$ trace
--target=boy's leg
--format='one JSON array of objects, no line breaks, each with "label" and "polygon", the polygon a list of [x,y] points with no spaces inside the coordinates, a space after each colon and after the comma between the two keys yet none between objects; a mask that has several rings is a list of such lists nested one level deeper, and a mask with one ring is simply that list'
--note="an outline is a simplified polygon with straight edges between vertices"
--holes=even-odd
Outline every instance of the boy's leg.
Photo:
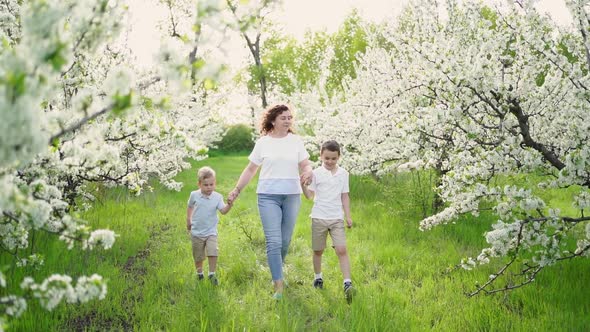
[{"label": "boy's leg", "polygon": [[312,258],[315,275],[314,277],[313,286],[316,288],[323,289],[323,280],[321,270],[321,264],[323,252],[325,248],[328,231],[327,223],[322,219],[312,218],[312,244],[313,256]]},{"label": "boy's leg", "polygon": [[206,238],[205,245],[205,249],[208,260],[209,268],[209,274],[214,274],[216,270],[218,251],[218,247],[217,236],[215,235],[211,235]]},{"label": "boy's leg", "polygon": [[324,250],[320,250],[318,251],[314,250],[313,257],[313,263],[315,275],[314,277],[313,286],[314,288],[323,289],[323,279],[321,269],[321,262],[323,251]]},{"label": "boy's leg", "polygon": [[345,297],[348,303],[351,303],[354,296],[355,290],[352,284],[350,269],[350,261],[347,252],[346,246],[335,246],[335,250],[339,260],[340,266],[343,276],[344,281],[343,285],[343,289]]},{"label": "boy's leg", "polygon": [[344,290],[344,294],[348,303],[351,303],[355,291],[351,280],[350,264],[350,260],[347,251],[346,244],[346,240],[343,220],[337,220],[330,226],[330,233],[332,240],[332,242],[339,260],[341,272],[342,272],[344,281],[343,290]]},{"label": "boy's leg", "polygon": [[312,232],[312,249],[314,252],[313,256],[313,260],[314,272],[317,274],[321,273],[321,260],[324,250],[326,246],[326,241],[329,230],[328,226],[325,220],[322,219],[312,218],[312,226],[311,224]]},{"label": "boy's leg", "polygon": [[202,279],[203,273],[203,262],[205,258],[205,243],[204,239],[195,236],[191,236],[192,248],[192,252],[196,270],[200,280]]},{"label": "boy's leg", "polygon": [[215,274],[215,270],[217,262],[217,256],[208,256],[209,272],[209,273],[208,277],[211,283],[216,286],[220,283],[219,282],[216,275]]},{"label": "boy's leg", "polygon": [[210,276],[212,274],[215,274],[217,261],[217,256],[208,256],[209,272]]},{"label": "boy's leg", "polygon": [[218,285],[218,280],[215,274],[216,269],[218,252],[217,237],[216,235],[207,236],[205,248],[208,260],[209,269],[209,273],[208,277],[213,285]]},{"label": "boy's leg", "polygon": [[342,220],[334,220],[330,226],[330,234],[334,248],[339,260],[340,267],[343,277],[345,281],[351,279],[351,273],[350,262],[346,246],[346,238],[345,233],[344,224]]},{"label": "boy's leg", "polygon": [[346,246],[335,246],[336,255],[338,256],[341,271],[343,275],[343,279],[346,280],[350,280],[351,278],[350,265],[349,255],[348,257]]},{"label": "boy's leg", "polygon": [[317,275],[321,273],[321,264],[323,252],[323,250],[314,250],[313,255],[313,265],[315,274]]},{"label": "boy's leg", "polygon": [[195,265],[197,273],[202,274],[203,272],[203,261],[195,261]]}]

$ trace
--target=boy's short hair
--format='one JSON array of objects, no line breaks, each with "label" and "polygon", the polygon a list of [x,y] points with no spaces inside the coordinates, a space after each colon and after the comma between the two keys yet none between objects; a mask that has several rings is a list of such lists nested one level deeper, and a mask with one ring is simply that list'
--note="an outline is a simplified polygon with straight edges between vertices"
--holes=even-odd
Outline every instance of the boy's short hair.
[{"label": "boy's short hair", "polygon": [[210,167],[206,166],[204,166],[199,169],[197,173],[198,181],[200,182],[205,179],[213,177],[213,179],[216,175],[215,171]]},{"label": "boy's short hair", "polygon": [[340,151],[340,145],[334,140],[330,140],[328,141],[327,141],[322,144],[320,153],[321,153],[325,150],[331,151],[332,152],[337,152],[340,157],[341,152]]}]

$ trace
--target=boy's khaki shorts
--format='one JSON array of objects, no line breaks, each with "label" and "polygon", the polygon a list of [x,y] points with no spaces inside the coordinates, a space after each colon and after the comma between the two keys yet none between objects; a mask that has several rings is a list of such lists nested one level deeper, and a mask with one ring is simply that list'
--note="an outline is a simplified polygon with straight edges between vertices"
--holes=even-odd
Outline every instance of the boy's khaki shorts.
[{"label": "boy's khaki shorts", "polygon": [[327,234],[329,233],[331,237],[333,246],[346,246],[346,241],[344,225],[344,221],[341,219],[326,219],[312,218],[312,250],[317,251],[325,249],[326,245]]},{"label": "boy's khaki shorts", "polygon": [[195,262],[199,262],[204,261],[206,256],[218,256],[218,252],[217,235],[212,235],[205,237],[191,236],[192,244],[192,249],[193,257]]}]

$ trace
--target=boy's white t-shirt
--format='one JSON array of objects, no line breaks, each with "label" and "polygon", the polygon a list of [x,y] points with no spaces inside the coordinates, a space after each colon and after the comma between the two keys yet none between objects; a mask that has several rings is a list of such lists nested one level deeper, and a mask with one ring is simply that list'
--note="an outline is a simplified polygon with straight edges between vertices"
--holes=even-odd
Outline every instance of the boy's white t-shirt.
[{"label": "boy's white t-shirt", "polygon": [[274,138],[267,135],[259,138],[248,159],[255,164],[261,166],[257,189],[257,193],[270,194],[302,194],[299,177],[299,163],[304,160],[310,157],[304,146],[303,140],[297,135],[290,133],[286,136],[281,138]]},{"label": "boy's white t-shirt", "polygon": [[308,188],[314,192],[314,203],[311,212],[311,218],[328,219],[343,219],[344,215],[341,194],[349,192],[349,173],[344,169],[339,166],[334,174],[322,166],[313,171],[313,179]]}]

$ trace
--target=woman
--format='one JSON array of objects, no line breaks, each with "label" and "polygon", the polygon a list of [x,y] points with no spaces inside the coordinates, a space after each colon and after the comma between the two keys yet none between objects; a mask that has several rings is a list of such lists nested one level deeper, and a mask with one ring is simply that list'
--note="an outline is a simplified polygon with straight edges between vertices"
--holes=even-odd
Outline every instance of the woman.
[{"label": "woman", "polygon": [[259,167],[261,168],[257,190],[259,212],[265,234],[267,258],[274,285],[274,299],[281,299],[283,292],[283,279],[282,266],[286,256],[301,203],[301,182],[310,183],[312,174],[312,169],[309,159],[309,155],[305,149],[302,139],[292,131],[293,117],[291,109],[286,105],[274,105],[264,111],[260,131],[261,135],[249,156],[249,163],[243,171],[235,187],[229,194],[228,201],[232,203],[256,173]]}]

